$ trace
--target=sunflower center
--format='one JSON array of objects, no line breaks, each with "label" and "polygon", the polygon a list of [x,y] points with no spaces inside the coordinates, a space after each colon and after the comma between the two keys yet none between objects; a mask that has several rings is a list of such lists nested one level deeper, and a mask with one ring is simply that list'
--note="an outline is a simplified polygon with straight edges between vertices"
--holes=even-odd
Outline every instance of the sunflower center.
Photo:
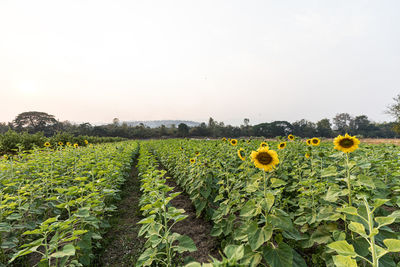
[{"label": "sunflower center", "polygon": [[280,144],[280,147],[284,147],[284,144]]},{"label": "sunflower center", "polygon": [[240,150],[242,151],[239,152],[241,157],[244,157],[245,155],[244,151]]},{"label": "sunflower center", "polygon": [[257,159],[261,164],[266,165],[270,164],[272,161],[273,160],[271,156],[268,152],[260,152],[259,154],[258,152]]},{"label": "sunflower center", "polygon": [[315,139],[311,141],[314,143],[315,144],[319,143],[318,142],[318,140]]},{"label": "sunflower center", "polygon": [[344,147],[345,148],[349,148],[353,146],[354,145],[354,141],[348,138],[344,138],[346,139],[343,139],[339,142],[340,146]]}]

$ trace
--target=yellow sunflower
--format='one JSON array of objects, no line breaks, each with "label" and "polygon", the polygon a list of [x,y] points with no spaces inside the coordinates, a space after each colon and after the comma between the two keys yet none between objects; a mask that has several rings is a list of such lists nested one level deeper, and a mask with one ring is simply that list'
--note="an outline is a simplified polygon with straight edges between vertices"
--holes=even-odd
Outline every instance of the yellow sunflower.
[{"label": "yellow sunflower", "polygon": [[73,145],[75,148],[78,148],[79,145],[76,143]]},{"label": "yellow sunflower", "polygon": [[335,147],[334,148],[341,151],[345,153],[349,153],[355,151],[360,143],[360,142],[355,136],[351,136],[346,133],[344,137],[340,135],[334,139],[334,143]]},{"label": "yellow sunflower", "polygon": [[237,139],[231,139],[230,141],[231,145],[236,146],[238,142]]},{"label": "yellow sunflower", "polygon": [[71,143],[70,142],[66,142],[67,147],[68,146],[71,146]]},{"label": "yellow sunflower", "polygon": [[222,139],[223,143],[224,142],[227,140],[224,136]]},{"label": "yellow sunflower", "polygon": [[315,137],[311,139],[311,144],[314,146],[319,146],[320,142],[320,139]]},{"label": "yellow sunflower", "polygon": [[260,148],[269,148],[269,146],[266,142],[262,142],[260,145]]},{"label": "yellow sunflower", "polygon": [[184,150],[185,149],[181,146],[180,145],[180,150]]},{"label": "yellow sunflower", "polygon": [[308,160],[310,158],[310,154],[308,153],[306,153],[305,156]]},{"label": "yellow sunflower", "polygon": [[289,134],[288,137],[289,140],[293,141],[295,138],[292,134]]},{"label": "yellow sunflower", "polygon": [[311,139],[307,139],[307,142],[306,140],[307,145],[311,145],[312,143],[311,144],[312,140]]},{"label": "yellow sunflower", "polygon": [[6,160],[8,160],[8,156],[6,155],[5,155],[2,157]]},{"label": "yellow sunflower", "polygon": [[195,158],[191,158],[190,161],[191,164],[193,164],[197,161],[196,160]]},{"label": "yellow sunflower", "polygon": [[63,142],[58,142],[59,147],[60,146],[63,146]]},{"label": "yellow sunflower", "polygon": [[259,150],[255,151],[252,152],[250,156],[256,167],[265,171],[269,171],[273,170],[275,166],[279,163],[279,159],[277,154],[274,150],[270,150],[267,148],[260,148]]},{"label": "yellow sunflower", "polygon": [[84,140],[85,145],[88,145],[89,144],[88,140]]},{"label": "yellow sunflower", "polygon": [[245,160],[245,152],[243,148],[240,148],[237,152],[239,158],[243,161]]},{"label": "yellow sunflower", "polygon": [[44,145],[46,147],[50,147],[51,145],[49,142],[45,142]]},{"label": "yellow sunflower", "polygon": [[286,147],[287,143],[286,142],[282,142],[278,144],[278,149],[284,149]]},{"label": "yellow sunflower", "polygon": [[200,154],[199,150],[198,152],[197,150],[195,153],[196,156],[199,156]]}]

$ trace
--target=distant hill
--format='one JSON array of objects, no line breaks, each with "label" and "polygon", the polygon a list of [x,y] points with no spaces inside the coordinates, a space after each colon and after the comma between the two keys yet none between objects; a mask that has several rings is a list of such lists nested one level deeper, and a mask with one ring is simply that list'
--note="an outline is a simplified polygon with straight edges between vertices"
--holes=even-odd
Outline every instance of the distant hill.
[{"label": "distant hill", "polygon": [[182,120],[155,120],[153,121],[125,121],[123,122],[128,124],[126,125],[132,126],[136,126],[140,124],[141,123],[144,125],[149,127],[152,128],[161,127],[159,126],[164,125],[167,127],[171,127],[171,125],[175,125],[176,127],[181,123],[183,123],[189,126],[190,127],[192,127],[200,125],[200,123],[198,122]]}]

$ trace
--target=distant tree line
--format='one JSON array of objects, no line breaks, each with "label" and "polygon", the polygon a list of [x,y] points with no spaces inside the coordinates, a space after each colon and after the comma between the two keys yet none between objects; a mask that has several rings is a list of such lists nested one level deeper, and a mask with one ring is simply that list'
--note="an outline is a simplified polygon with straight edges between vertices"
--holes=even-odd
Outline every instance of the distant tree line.
[{"label": "distant tree line", "polygon": [[[74,136],[80,136],[119,137],[133,139],[162,138],[179,137],[208,137],[212,138],[227,137],[248,137],[253,136],[269,138],[291,134],[305,138],[316,136],[329,138],[341,134],[347,133],[369,138],[396,138],[400,137],[399,130],[400,116],[393,122],[376,123],[369,120],[366,115],[360,115],[354,117],[347,113],[340,113],[330,120],[327,117],[315,123],[304,119],[291,123],[287,121],[275,121],[262,123],[255,125],[250,125],[249,119],[244,119],[242,125],[238,126],[226,125],[211,118],[210,117],[207,123],[204,122],[197,126],[191,127],[183,123],[167,127],[163,125],[156,128],[151,128],[141,124],[134,126],[130,126],[125,123],[120,123],[119,119],[115,118],[110,124],[98,126],[94,126],[89,123],[73,124],[68,121],[60,122],[52,115],[42,112],[25,112],[18,115],[12,122],[6,123],[0,123],[0,133],[4,133],[10,130],[18,132],[26,132],[32,134],[40,132],[49,137],[61,132],[70,134]],[[396,105],[389,106],[388,112],[393,115],[396,111]]]}]

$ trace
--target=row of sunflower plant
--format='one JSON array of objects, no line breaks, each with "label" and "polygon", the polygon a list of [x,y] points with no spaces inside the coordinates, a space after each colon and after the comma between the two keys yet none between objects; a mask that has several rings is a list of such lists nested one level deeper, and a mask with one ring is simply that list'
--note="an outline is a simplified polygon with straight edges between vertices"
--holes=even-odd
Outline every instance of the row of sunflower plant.
[{"label": "row of sunflower plant", "polygon": [[44,149],[34,149],[26,153],[22,152],[12,156],[4,157],[0,160],[0,260],[1,264],[20,266],[89,266],[94,257],[93,250],[99,247],[102,234],[108,226],[107,219],[116,208],[112,203],[118,198],[119,188],[129,173],[133,158],[137,155],[139,147],[137,142],[120,142],[122,143],[106,144],[85,147],[75,146],[69,146],[54,150],[49,146]]},{"label": "row of sunflower plant", "polygon": [[222,248],[237,249],[243,252],[233,260],[243,265],[256,266],[355,266],[358,264],[368,266],[395,266],[399,259],[396,253],[400,249],[398,228],[399,216],[399,166],[398,157],[400,148],[389,145],[373,146],[363,145],[359,148],[359,139],[346,134],[335,139],[334,144],[315,138],[304,141],[289,134],[288,140],[271,141],[224,139],[220,141],[178,140],[153,141],[151,145],[163,164],[190,196],[197,209],[198,215],[203,214],[213,221],[212,235],[220,237]]},{"label": "row of sunflower plant", "polygon": [[142,195],[140,201],[141,210],[145,218],[137,223],[142,225],[139,232],[139,236],[144,236],[147,240],[144,246],[144,251],[137,261],[136,266],[172,266],[178,262],[179,254],[185,252],[191,252],[197,249],[192,239],[186,235],[182,235],[172,230],[175,224],[185,219],[187,216],[184,209],[176,209],[170,202],[182,192],[173,192],[174,188],[167,185],[166,171],[159,168],[157,161],[154,155],[150,153],[145,143],[141,147],[137,165],[141,182],[141,187]]}]

